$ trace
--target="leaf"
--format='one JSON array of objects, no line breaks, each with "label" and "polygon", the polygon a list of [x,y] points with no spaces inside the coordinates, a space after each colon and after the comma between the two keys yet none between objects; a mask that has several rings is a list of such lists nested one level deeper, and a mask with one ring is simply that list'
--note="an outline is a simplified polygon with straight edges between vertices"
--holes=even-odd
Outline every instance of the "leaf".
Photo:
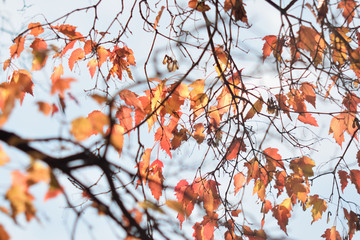
[{"label": "leaf", "polygon": [[179,214],[185,214],[185,210],[183,208],[183,204],[177,201],[172,200],[168,200],[165,202],[165,206],[166,205],[170,208],[174,210]]},{"label": "leaf", "polygon": [[276,167],[279,167],[285,170],[284,164],[282,160],[281,160],[282,158],[280,154],[278,154],[278,149],[274,148],[268,148],[263,151],[263,152],[267,161],[266,163],[267,167],[267,170],[270,172],[275,172]]},{"label": "leaf", "polygon": [[238,155],[240,151],[246,152],[246,144],[245,146],[243,138],[234,138],[227,151],[226,155],[226,159],[229,160],[237,158]]},{"label": "leaf", "polygon": [[266,36],[261,40],[265,40],[265,42],[262,49],[263,49],[263,62],[269,55],[270,57],[271,52],[273,52],[273,56],[279,61],[281,60],[281,55],[284,41],[283,40],[283,39],[278,40],[276,35],[269,35],[267,36]]},{"label": "leaf", "polygon": [[70,83],[77,81],[73,78],[58,78],[53,84],[51,89],[51,93],[53,96],[56,92],[60,92],[60,95],[63,95],[65,91],[66,90],[70,88]]},{"label": "leaf", "polygon": [[173,138],[173,134],[172,133],[169,129],[168,126],[162,126],[158,128],[155,134],[155,141],[160,141],[160,143],[161,149],[163,149],[171,158],[172,156],[170,151],[171,147],[171,139]]},{"label": "leaf", "polygon": [[325,233],[320,237],[327,239],[325,240],[342,240],[342,238],[341,238],[339,233],[336,229],[336,226],[334,226],[330,229],[326,229]]},{"label": "leaf", "polygon": [[244,121],[245,121],[252,118],[255,114],[256,113],[260,113],[264,102],[261,96],[253,105],[252,107],[247,114],[244,119]]},{"label": "leaf", "polygon": [[93,78],[94,75],[97,67],[98,67],[98,61],[96,59],[92,59],[88,62],[87,67],[89,68],[89,72],[92,78]]},{"label": "leaf", "polygon": [[50,78],[51,79],[53,84],[59,79],[60,79],[60,78],[63,74],[64,73],[62,64],[58,64],[60,65],[56,67],[55,66],[53,72]]},{"label": "leaf", "polygon": [[[134,111],[130,108],[125,106],[121,106],[116,113],[116,117],[119,121],[120,125],[123,127],[126,132],[131,130],[132,128],[133,130],[133,119],[131,115],[131,113]],[[129,133],[130,135],[130,132]]]},{"label": "leaf", "polygon": [[18,37],[14,39],[14,46],[13,44],[10,48],[10,52],[11,58],[19,57],[21,53],[24,49],[25,38],[21,36],[18,36]]},{"label": "leaf", "polygon": [[347,174],[347,172],[340,170],[339,169],[338,173],[340,180],[341,188],[342,192],[343,192],[348,183],[348,180],[347,179],[351,177]]},{"label": "leaf", "polygon": [[73,48],[73,47],[76,42],[76,40],[72,40],[74,41],[71,41],[65,46],[61,52],[60,57],[61,57],[66,54],[67,51]]},{"label": "leaf", "polygon": [[307,178],[308,177],[310,177],[314,175],[314,173],[312,169],[315,165],[314,161],[310,158],[305,156],[300,158],[292,160],[290,163],[290,167],[294,172],[295,173],[302,177],[303,176]]},{"label": "leaf", "polygon": [[244,5],[245,5],[242,0],[225,0],[224,5],[224,10],[229,12],[230,8],[235,19],[235,21],[237,21],[239,20],[247,24],[248,24],[247,14],[245,10]]},{"label": "leaf", "polygon": [[307,82],[305,82],[301,84],[300,90],[305,97],[305,100],[311,104],[312,104],[315,109],[316,106],[316,97],[315,90],[314,92],[315,87],[314,85]]},{"label": "leaf", "polygon": [[298,115],[298,120],[299,120],[304,123],[314,126],[318,127],[318,124],[316,120],[312,115],[313,114],[308,113],[305,113]]},{"label": "leaf", "polygon": [[100,111],[95,110],[89,114],[87,118],[89,119],[92,125],[92,127],[95,132],[93,133],[99,133],[104,134],[104,127],[108,126],[110,125],[110,121],[107,115],[106,115]]},{"label": "leaf", "polygon": [[76,31],[76,27],[71,25],[66,24],[62,24],[64,25],[51,26],[52,28],[57,30],[68,37],[72,40],[76,39],[77,40],[84,41],[84,38],[81,33],[77,32]]},{"label": "leaf", "polygon": [[324,51],[326,47],[325,41],[321,35],[315,30],[312,28],[301,25],[298,33],[297,44],[298,48],[305,50],[310,52],[310,56],[311,56],[313,60],[315,65],[318,65],[322,60],[322,56]]},{"label": "leaf", "polygon": [[359,170],[353,169],[355,170],[350,170],[350,178],[351,182],[355,185],[356,188],[358,193],[360,194],[360,170]]},{"label": "leaf", "polygon": [[356,129],[356,126],[353,126],[354,121],[355,117],[352,113],[343,112],[333,117],[331,121],[330,126],[329,134],[333,133],[333,136],[336,142],[341,146],[342,146],[342,142],[344,142],[344,132],[346,132],[351,136],[355,133]]},{"label": "leaf", "polygon": [[345,217],[347,219],[348,223],[348,228],[349,226],[348,232],[348,236],[350,240],[352,239],[355,232],[356,231],[358,231],[359,221],[358,215],[355,212],[351,211],[350,210],[350,214],[345,208],[343,208]]},{"label": "leaf", "polygon": [[117,151],[118,151],[120,157],[122,150],[123,144],[123,140],[124,128],[118,124],[115,124],[113,127],[110,138],[110,142],[115,149]]},{"label": "leaf", "polygon": [[337,7],[338,9],[342,9],[342,14],[346,21],[347,21],[348,25],[352,22],[353,18],[355,15],[355,11],[357,4],[357,2],[353,0],[344,0],[340,1]]},{"label": "leaf", "polygon": [[36,37],[44,32],[44,30],[41,25],[41,24],[37,22],[38,23],[31,23],[28,25],[28,29],[31,30],[30,33],[30,35],[34,35],[32,36]]},{"label": "leaf", "polygon": [[157,201],[159,201],[159,200],[162,195],[163,186],[164,178],[162,172],[163,164],[160,160],[156,159],[149,167],[148,184],[152,194]]},{"label": "leaf", "polygon": [[33,94],[33,89],[34,85],[32,81],[32,77],[30,73],[27,70],[23,69],[19,69],[18,71],[14,71],[11,78],[11,83],[16,87],[17,91],[18,91],[31,94],[32,96]]},{"label": "leaf", "polygon": [[234,180],[235,192],[234,194],[235,196],[244,185],[246,181],[246,179],[243,173],[240,172],[238,173],[234,176]]},{"label": "leaf", "polygon": [[189,7],[195,9],[200,12],[204,12],[210,10],[210,7],[203,2],[204,1],[198,2],[198,0],[190,0],[188,4]]},{"label": "leaf", "polygon": [[50,181],[49,188],[44,198],[44,201],[46,201],[53,198],[57,197],[58,195],[63,193],[64,191],[62,186],[60,185],[55,176],[51,171],[50,174]]},{"label": "leaf", "polygon": [[6,153],[1,146],[0,144],[0,166],[2,166],[9,162],[10,162],[10,158],[9,157]]},{"label": "leaf", "polygon": [[74,64],[79,60],[83,59],[85,56],[84,50],[81,48],[77,48],[79,49],[74,50],[71,55],[68,62],[69,64],[70,71],[71,70],[73,70]]},{"label": "leaf", "polygon": [[199,123],[194,126],[195,131],[194,134],[193,138],[194,137],[198,144],[201,144],[205,138],[205,137],[204,133],[203,133],[205,129],[203,124],[201,123]]},{"label": "leaf", "polygon": [[318,220],[322,217],[322,214],[326,211],[327,207],[327,204],[325,200],[318,198],[320,197],[316,194],[317,195],[309,196],[309,200],[307,201],[306,206],[307,208],[312,206],[313,207],[311,211],[312,213],[313,221],[310,223],[312,223]]},{"label": "leaf", "polygon": [[47,43],[42,39],[36,38],[32,43],[30,46],[33,50],[32,52],[33,54],[32,71],[36,71],[39,70],[45,66],[48,56]]},{"label": "leaf", "polygon": [[10,238],[9,234],[7,232],[3,226],[3,225],[0,224],[0,240],[9,240]]},{"label": "leaf", "polygon": [[96,49],[96,50],[98,57],[98,65],[100,69],[101,66],[107,59],[110,54],[108,50],[101,46]]},{"label": "leaf", "polygon": [[291,203],[291,198],[287,198],[279,205],[274,206],[273,211],[273,215],[277,220],[280,227],[286,234],[287,232],[286,227],[288,224],[288,220],[291,216],[291,214],[290,212],[292,208]]},{"label": "leaf", "polygon": [[157,16],[156,17],[153,27],[156,31],[156,29],[157,27],[162,14],[164,9],[166,8],[163,6],[162,6],[160,11],[159,11]]},{"label": "leaf", "polygon": [[91,121],[88,118],[80,117],[72,121],[72,125],[71,132],[75,138],[76,140],[81,141],[85,140],[92,135],[94,131],[92,125]]}]

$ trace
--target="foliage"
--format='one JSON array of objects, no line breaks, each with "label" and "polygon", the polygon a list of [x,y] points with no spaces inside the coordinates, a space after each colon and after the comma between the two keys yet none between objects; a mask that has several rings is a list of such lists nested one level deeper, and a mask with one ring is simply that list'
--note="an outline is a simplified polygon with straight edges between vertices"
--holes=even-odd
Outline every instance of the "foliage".
[{"label": "foliage", "polygon": [[[276,32],[261,37],[261,46],[248,47],[244,45],[256,22],[249,17],[246,1],[238,0],[145,1],[121,2],[121,8],[106,27],[100,25],[99,11],[106,1],[98,0],[95,4],[74,10],[51,22],[46,19],[28,24],[27,28],[14,39],[8,59],[3,62],[3,70],[9,78],[0,85],[0,139],[3,145],[0,152],[0,165],[5,167],[16,160],[6,151],[13,148],[28,155],[29,161],[27,169],[11,169],[11,182],[3,198],[9,204],[1,207],[1,211],[17,223],[20,216],[25,215],[27,221],[40,218],[34,204],[40,198],[29,191],[35,186],[45,183],[48,189],[43,197],[45,201],[62,195],[80,219],[82,212],[92,208],[113,221],[118,227],[124,239],[173,239],[177,238],[212,239],[276,239],[270,224],[275,222],[286,236],[295,210],[302,209],[312,215],[311,224],[327,218],[321,238],[330,239],[354,239],[355,232],[359,230],[360,156],[358,134],[360,124],[358,118],[360,63],[360,54],[358,1],[352,0],[328,1],[282,1],[278,4],[268,0],[256,4],[267,4],[278,12],[281,24]],[[32,103],[51,122],[59,122],[61,129],[58,136],[31,139],[7,128],[13,114],[27,106],[26,102]],[[137,49],[128,47],[127,39],[141,24],[151,43],[143,65],[136,64]],[[76,207],[68,197],[68,189],[63,186],[63,175],[82,193],[85,208]],[[89,27],[80,30],[68,19],[77,14],[86,14]],[[331,145],[338,155],[321,157],[315,154],[315,149],[321,151],[321,144]],[[258,57],[252,63],[257,71],[242,66],[239,56]],[[277,76],[266,85],[256,79],[265,76],[266,66]],[[93,87],[84,89],[84,94],[72,94],[83,80]],[[51,70],[50,78],[40,81],[35,79],[37,73]],[[0,239],[10,239],[7,230],[0,224]],[[89,179],[82,177],[90,168],[99,170]],[[91,112],[79,111],[75,117],[72,111],[90,105]],[[167,41],[166,50],[159,38]],[[254,212],[257,217],[253,220],[248,216]],[[31,66],[18,60],[31,61]],[[143,72],[143,77],[138,77],[135,72]],[[259,206],[248,209],[247,204]],[[188,228],[188,222],[192,227],[191,234]]]}]

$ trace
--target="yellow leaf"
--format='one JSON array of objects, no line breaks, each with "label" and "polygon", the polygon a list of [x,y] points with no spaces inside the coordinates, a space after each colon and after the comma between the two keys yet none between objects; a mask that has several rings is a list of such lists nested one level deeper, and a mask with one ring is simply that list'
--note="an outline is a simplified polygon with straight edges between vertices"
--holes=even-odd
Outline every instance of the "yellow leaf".
[{"label": "yellow leaf", "polygon": [[93,129],[91,121],[89,119],[82,117],[81,117],[72,121],[72,127],[71,132],[78,141],[81,141],[86,139],[89,137],[93,134]]}]

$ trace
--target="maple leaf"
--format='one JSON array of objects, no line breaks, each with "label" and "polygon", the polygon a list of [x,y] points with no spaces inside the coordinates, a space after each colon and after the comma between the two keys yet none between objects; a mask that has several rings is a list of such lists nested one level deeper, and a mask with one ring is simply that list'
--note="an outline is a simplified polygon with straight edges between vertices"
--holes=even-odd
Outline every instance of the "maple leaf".
[{"label": "maple leaf", "polygon": [[18,37],[14,39],[14,46],[13,44],[10,48],[10,52],[11,58],[19,57],[21,53],[24,49],[25,38],[21,36],[18,36]]},{"label": "maple leaf", "polygon": [[301,84],[300,90],[305,97],[305,100],[314,106],[314,109],[316,106],[316,97],[315,90],[314,92],[315,86],[313,84],[306,82],[305,82]]},{"label": "maple leaf", "polygon": [[341,188],[342,192],[343,192],[348,183],[348,180],[347,179],[351,177],[347,174],[347,172],[340,170],[339,169],[338,173],[340,180]]},{"label": "maple leaf", "polygon": [[346,21],[347,21],[348,25],[352,22],[353,18],[355,15],[355,11],[357,4],[357,2],[353,0],[344,0],[340,1],[337,7],[338,9],[342,9],[342,14]]},{"label": "maple leaf", "polygon": [[176,186],[175,189],[175,193],[177,200],[181,203],[184,210],[184,213],[178,213],[177,219],[178,218],[180,222],[180,226],[182,226],[182,224],[186,217],[190,216],[194,208],[194,204],[196,200],[197,196],[194,192],[192,186],[188,184],[189,183],[185,180],[180,180]]},{"label": "maple leaf", "polygon": [[235,196],[244,185],[246,181],[246,179],[243,173],[240,172],[236,174],[233,179],[234,179],[235,192],[234,194]]},{"label": "maple leaf", "polygon": [[85,56],[84,50],[81,48],[79,48],[77,49],[72,52],[68,62],[69,64],[70,71],[71,70],[73,70],[74,64],[79,60],[83,59]]},{"label": "maple leaf", "polygon": [[283,188],[285,187],[286,176],[286,172],[284,171],[280,171],[275,174],[276,181],[275,179],[275,186],[274,186],[277,190],[278,188],[278,192],[277,196],[281,196],[279,195],[283,192]]},{"label": "maple leaf", "polygon": [[326,229],[325,233],[320,237],[327,239],[325,240],[339,240],[343,239],[341,238],[339,233],[336,229],[336,226],[334,226],[330,229]]},{"label": "maple leaf", "polygon": [[243,22],[247,24],[248,24],[247,14],[245,10],[244,5],[245,5],[242,0],[225,0],[224,5],[224,10],[227,11],[232,10],[232,14],[235,18],[235,21],[241,20]]},{"label": "maple leaf", "polygon": [[98,59],[99,69],[103,63],[107,60],[108,56],[110,56],[110,54],[108,50],[101,46],[96,49],[96,50],[98,57]]},{"label": "maple leaf", "polygon": [[14,71],[11,78],[11,83],[14,84],[18,92],[19,91],[24,92],[33,95],[33,87],[34,85],[32,81],[32,77],[30,73],[26,70],[25,69],[21,69],[17,71]]},{"label": "maple leaf", "polygon": [[200,144],[201,144],[205,138],[205,137],[204,133],[203,133],[205,129],[203,124],[201,123],[199,123],[194,126],[195,131],[193,136],[199,145]]},{"label": "maple leaf", "polygon": [[246,152],[246,144],[245,146],[243,138],[234,138],[227,151],[226,155],[226,159],[228,160],[235,159],[238,155],[240,151]]},{"label": "maple leaf", "polygon": [[3,226],[3,225],[0,224],[0,239],[3,240],[9,240],[10,238],[10,236],[7,232]]},{"label": "maple leaf", "polygon": [[30,35],[34,35],[32,36],[36,37],[44,32],[44,30],[41,25],[41,24],[37,22],[38,23],[30,23],[28,26],[29,31],[30,29]]},{"label": "maple leaf", "polygon": [[96,67],[98,67],[98,61],[96,59],[92,59],[88,62],[87,67],[89,68],[89,72],[92,78],[93,78],[94,75],[96,70]]},{"label": "maple leaf", "polygon": [[60,57],[61,57],[66,54],[67,51],[73,48],[75,43],[76,43],[76,40],[72,40],[74,41],[71,41],[65,46],[61,52]]},{"label": "maple leaf", "polygon": [[303,203],[305,203],[307,199],[307,196],[309,192],[309,188],[308,186],[303,184],[304,180],[300,177],[296,175],[292,175],[294,176],[289,177],[286,182],[285,185],[287,192],[288,196],[291,197],[293,203],[297,202],[296,201],[296,200],[300,200]]},{"label": "maple leaf", "polygon": [[350,170],[350,178],[351,182],[355,185],[356,188],[358,193],[360,194],[360,170],[352,169],[354,170]]},{"label": "maple leaf", "polygon": [[279,205],[274,206],[273,210],[272,208],[273,214],[273,216],[276,218],[281,229],[287,234],[287,232],[286,227],[288,223],[288,219],[291,217],[291,213],[290,212],[292,209],[291,202],[291,198],[287,198]]},{"label": "maple leaf", "polygon": [[218,183],[212,180],[208,180],[199,178],[197,178],[194,182],[192,186],[193,187],[193,191],[199,196],[199,200],[202,201],[207,214],[211,216],[216,209],[217,209],[221,202],[220,199],[217,187]]},{"label": "maple leaf", "polygon": [[312,213],[313,221],[310,223],[312,223],[318,220],[322,217],[322,214],[326,211],[327,207],[327,204],[325,200],[321,199],[320,199],[318,195],[312,195],[314,196],[309,196],[309,200],[307,201],[306,206],[307,208],[312,206],[313,207],[311,211]]},{"label": "maple leaf", "polygon": [[263,180],[259,179],[258,178],[255,182],[255,184],[253,190],[253,196],[256,192],[258,196],[261,201],[264,201],[265,199],[265,194],[266,186]]},{"label": "maple leaf", "polygon": [[352,41],[351,38],[346,35],[349,31],[349,29],[345,27],[341,27],[339,28],[335,28],[333,32],[330,35],[331,46],[333,49],[333,60],[341,65],[343,65],[348,58],[347,49],[347,44]]},{"label": "maple leaf", "polygon": [[33,50],[32,52],[33,54],[32,71],[40,70],[41,68],[45,66],[48,56],[47,43],[42,39],[36,38],[32,43],[30,46]]},{"label": "maple leaf", "polygon": [[58,78],[53,84],[51,89],[51,93],[52,95],[56,93],[56,92],[60,92],[60,95],[63,96],[65,90],[69,89],[70,87],[70,83],[76,81],[74,78]]}]

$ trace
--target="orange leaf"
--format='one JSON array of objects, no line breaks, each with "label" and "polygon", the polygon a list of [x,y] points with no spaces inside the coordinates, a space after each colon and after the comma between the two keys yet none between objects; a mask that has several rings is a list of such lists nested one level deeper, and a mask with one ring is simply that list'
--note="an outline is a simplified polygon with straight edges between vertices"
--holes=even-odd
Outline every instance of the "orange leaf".
[{"label": "orange leaf", "polygon": [[10,238],[10,236],[7,232],[3,226],[3,225],[0,224],[0,239],[3,240],[9,240]]},{"label": "orange leaf", "polygon": [[291,217],[291,213],[290,212],[292,208],[291,205],[291,198],[286,198],[281,204],[274,207],[273,210],[273,215],[277,220],[280,227],[286,234],[287,232],[286,227],[288,223],[288,219]]},{"label": "orange leaf", "polygon": [[240,189],[244,186],[246,180],[244,174],[240,172],[238,173],[234,176],[235,195],[236,195]]},{"label": "orange leaf", "polygon": [[152,194],[157,201],[159,201],[160,197],[162,196],[163,184],[164,178],[162,174],[163,163],[159,160],[157,159],[150,165],[149,170],[150,173],[148,177],[148,184]]},{"label": "orange leaf", "polygon": [[9,162],[10,160],[9,156],[8,156],[1,146],[0,144],[0,166],[2,166]]},{"label": "orange leaf", "polygon": [[99,67],[101,67],[101,66],[107,59],[110,54],[108,50],[101,46],[99,47],[98,47],[96,51],[97,51],[98,59],[99,59],[98,64],[99,62]]},{"label": "orange leaf", "polygon": [[278,149],[274,148],[268,148],[263,151],[263,152],[267,161],[266,163],[267,165],[267,170],[270,172],[275,172],[276,167],[279,167],[285,170],[285,168],[282,160],[281,160],[282,158],[280,154],[278,154]]},{"label": "orange leaf", "polygon": [[160,11],[159,11],[157,16],[156,17],[153,28],[156,29],[158,25],[160,19],[164,9],[166,8],[163,6],[162,6]]},{"label": "orange leaf", "polygon": [[327,207],[327,204],[325,200],[321,199],[320,199],[318,195],[313,195],[315,196],[309,196],[309,200],[307,201],[306,206],[307,208],[312,206],[313,207],[311,211],[312,213],[313,221],[310,223],[312,223],[318,220],[322,217],[322,214],[326,211]]},{"label": "orange leaf", "polygon": [[30,31],[30,35],[32,35],[36,37],[37,36],[44,32],[44,30],[41,25],[40,23],[31,23],[28,25],[28,29],[32,30]]},{"label": "orange leaf", "polygon": [[326,229],[325,233],[320,237],[327,239],[325,240],[342,240],[342,238],[341,238],[339,233],[336,229],[336,226],[334,226],[330,229]]},{"label": "orange leaf", "polygon": [[303,113],[299,115],[298,116],[298,120],[299,120],[304,123],[307,124],[318,127],[318,124],[315,118],[309,113]]},{"label": "orange leaf", "polygon": [[53,85],[59,78],[60,80],[60,78],[63,74],[64,73],[62,64],[58,64],[60,65],[58,67],[54,67],[53,73],[52,74],[50,78],[51,78]]},{"label": "orange leaf", "polygon": [[160,141],[160,145],[163,150],[171,157],[172,157],[170,150],[171,148],[171,140],[173,137],[173,135],[168,126],[162,126],[158,128],[155,134],[155,141]]},{"label": "orange leaf", "polygon": [[59,78],[54,82],[52,86],[51,93],[52,95],[59,91],[61,96],[62,95],[63,95],[65,90],[69,89],[70,87],[70,83],[75,81],[75,79],[73,78]]},{"label": "orange leaf", "polygon": [[303,82],[305,83],[302,83],[300,89],[304,96],[305,96],[305,100],[310,103],[315,107],[315,103],[316,99],[315,91],[314,90],[315,86],[307,82]]},{"label": "orange leaf", "polygon": [[84,41],[84,37],[78,32],[76,32],[76,27],[71,25],[65,24],[64,25],[56,26],[51,26],[52,28],[57,30],[62,33],[68,37],[73,40],[73,39],[77,39],[81,41]]},{"label": "orange leaf", "polygon": [[265,41],[263,48],[263,62],[270,55],[272,51],[274,56],[277,60],[280,60],[280,55],[282,51],[282,44],[280,44],[284,41],[278,41],[277,36],[273,35],[267,35],[269,36],[265,36],[262,40],[266,40]]},{"label": "orange leaf", "polygon": [[298,34],[298,42],[297,44],[298,48],[303,49],[310,52],[310,56],[311,56],[313,60],[315,65],[317,65],[322,62],[322,57],[324,50],[326,47],[325,41],[322,37],[317,31],[312,28],[301,25]]},{"label": "orange leaf", "polygon": [[110,125],[110,122],[108,116],[101,112],[95,110],[88,115],[88,119],[89,119],[95,132],[99,133],[104,134],[104,127]]},{"label": "orange leaf", "polygon": [[115,124],[113,127],[111,134],[110,141],[110,142],[115,149],[116,150],[118,151],[120,157],[122,151],[123,143],[123,138],[124,128],[118,124]]},{"label": "orange leaf", "polygon": [[76,40],[72,40],[74,41],[69,42],[63,49],[61,52],[60,57],[62,57],[68,50],[72,49],[74,45],[76,42]]},{"label": "orange leaf", "polygon": [[51,104],[44,102],[41,101],[37,102],[38,107],[40,112],[41,112],[45,115],[49,115],[52,111],[52,105],[49,105]]},{"label": "orange leaf", "polygon": [[290,167],[294,172],[295,173],[302,177],[302,176],[309,177],[313,176],[314,174],[312,169],[315,165],[314,161],[310,158],[305,156],[300,158],[292,160],[290,163]]},{"label": "orange leaf", "polygon": [[340,9],[342,9],[342,14],[346,21],[347,21],[348,25],[352,22],[353,18],[355,15],[356,8],[357,4],[357,2],[353,0],[343,0],[338,4],[337,8]]},{"label": "orange leaf", "polygon": [[226,155],[226,159],[228,160],[235,159],[238,155],[240,151],[246,152],[246,146],[245,146],[243,138],[234,138],[232,142],[227,151]]},{"label": "orange leaf", "polygon": [[72,127],[71,132],[76,139],[76,140],[81,141],[86,139],[92,135],[94,130],[93,129],[91,121],[88,118],[80,117],[72,121]]},{"label": "orange leaf", "polygon": [[95,46],[95,43],[91,40],[87,40],[84,45],[84,51],[85,55],[87,55],[92,52]]},{"label": "orange leaf", "polygon": [[84,58],[85,56],[84,50],[81,48],[77,48],[79,49],[74,50],[71,55],[69,59],[69,66],[70,70],[73,70],[74,64],[79,60]]},{"label": "orange leaf", "polygon": [[15,56],[19,57],[21,53],[24,49],[25,38],[21,36],[18,36],[14,41],[14,46],[13,44],[10,48],[10,52],[11,58],[15,58]]},{"label": "orange leaf", "polygon": [[96,70],[96,67],[98,67],[98,61],[96,59],[92,59],[88,62],[87,67],[89,68],[89,72],[92,78],[93,78],[94,75]]},{"label": "orange leaf", "polygon": [[[116,113],[116,117],[119,121],[120,125],[127,131],[131,130],[133,127],[133,119],[131,115],[131,113],[134,111],[130,108],[125,106],[121,106]],[[129,133],[130,135],[130,132]]]},{"label": "orange leaf", "polygon": [[343,112],[333,117],[331,121],[330,126],[329,134],[333,133],[333,136],[336,142],[341,146],[344,141],[344,132],[347,132],[351,137],[355,132],[357,127],[353,125],[355,117],[352,113]]}]

